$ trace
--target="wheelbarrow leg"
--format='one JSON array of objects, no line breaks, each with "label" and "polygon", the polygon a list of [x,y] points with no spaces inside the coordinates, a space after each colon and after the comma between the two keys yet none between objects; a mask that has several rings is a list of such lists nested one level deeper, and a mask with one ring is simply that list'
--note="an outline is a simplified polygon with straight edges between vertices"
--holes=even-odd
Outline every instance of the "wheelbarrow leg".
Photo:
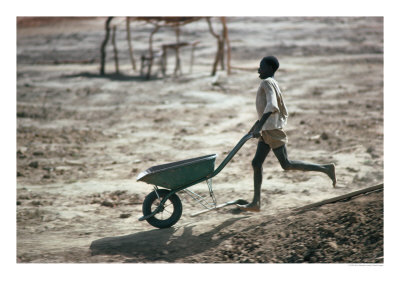
[{"label": "wheelbarrow leg", "polygon": [[249,203],[245,200],[241,199],[237,199],[237,200],[230,201],[223,204],[221,204],[212,208],[203,210],[192,214],[189,216],[193,217],[197,216],[201,214],[205,213],[222,208],[231,205],[235,205],[237,204],[244,205]]}]

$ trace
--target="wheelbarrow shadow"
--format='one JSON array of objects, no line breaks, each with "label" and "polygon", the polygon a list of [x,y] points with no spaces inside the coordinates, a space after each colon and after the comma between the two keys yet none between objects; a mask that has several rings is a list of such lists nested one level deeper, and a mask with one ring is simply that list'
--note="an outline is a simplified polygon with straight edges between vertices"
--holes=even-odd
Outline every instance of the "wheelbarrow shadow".
[{"label": "wheelbarrow shadow", "polygon": [[[134,263],[163,261],[166,262],[174,262],[178,259],[200,253],[217,246],[222,242],[237,233],[235,232],[221,232],[221,230],[248,216],[244,216],[227,220],[210,230],[194,236],[192,228],[196,225],[190,224],[181,227],[162,229],[155,229],[143,232],[140,232],[128,235],[113,237],[108,237],[93,241],[90,246],[91,255],[122,255],[129,258],[125,261]],[[183,230],[182,234],[175,234],[179,231]]]}]

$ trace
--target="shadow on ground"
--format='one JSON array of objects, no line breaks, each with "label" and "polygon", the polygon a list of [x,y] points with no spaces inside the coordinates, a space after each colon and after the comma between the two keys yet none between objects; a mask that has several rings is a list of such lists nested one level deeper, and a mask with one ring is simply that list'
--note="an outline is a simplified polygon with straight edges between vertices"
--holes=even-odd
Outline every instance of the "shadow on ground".
[{"label": "shadow on ground", "polygon": [[162,229],[158,229],[122,236],[103,238],[92,242],[90,249],[92,255],[123,255],[130,258],[125,262],[136,262],[163,261],[172,262],[178,259],[203,252],[210,248],[215,247],[236,233],[228,230],[221,231],[247,216],[244,217],[232,218],[215,227],[211,230],[198,235],[193,235],[193,230],[194,225],[189,224],[182,227]]},{"label": "shadow on ground", "polygon": [[108,79],[114,81],[138,81],[143,82],[141,81],[157,80],[161,80],[162,78],[155,77],[151,77],[147,79],[145,76],[136,76],[126,75],[122,73],[113,73],[101,75],[97,73],[84,72],[80,73],[67,75],[60,76],[63,78],[74,78],[78,77],[93,78],[99,78]]}]

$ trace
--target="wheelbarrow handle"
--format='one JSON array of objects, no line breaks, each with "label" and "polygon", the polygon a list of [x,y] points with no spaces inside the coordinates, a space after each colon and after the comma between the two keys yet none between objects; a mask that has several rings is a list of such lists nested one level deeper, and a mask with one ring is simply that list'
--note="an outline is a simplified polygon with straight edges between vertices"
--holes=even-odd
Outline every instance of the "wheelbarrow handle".
[{"label": "wheelbarrow handle", "polygon": [[256,127],[259,122],[259,120],[257,120],[251,128],[248,133],[252,133]]},{"label": "wheelbarrow handle", "polygon": [[235,155],[240,149],[249,139],[257,137],[253,132],[256,127],[259,123],[259,120],[257,120],[252,127],[248,133],[244,136],[242,138],[238,143],[221,163],[217,169],[207,177],[208,179],[213,177],[217,175],[225,166]]},{"label": "wheelbarrow handle", "polygon": [[253,138],[253,133],[250,133],[250,132],[245,135],[242,138],[239,142],[231,151],[227,156],[221,163],[218,167],[218,168],[214,170],[211,174],[207,176],[207,179],[209,179],[217,175],[225,166],[235,155],[240,149],[249,139]]}]

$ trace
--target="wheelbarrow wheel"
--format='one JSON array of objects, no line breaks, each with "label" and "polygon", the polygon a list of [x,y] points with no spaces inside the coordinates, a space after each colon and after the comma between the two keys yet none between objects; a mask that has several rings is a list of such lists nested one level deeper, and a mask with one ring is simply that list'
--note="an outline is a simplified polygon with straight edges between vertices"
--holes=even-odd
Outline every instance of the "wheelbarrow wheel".
[{"label": "wheelbarrow wheel", "polygon": [[[173,226],[180,218],[182,214],[182,204],[180,198],[176,194],[172,194],[166,201],[159,212],[152,217],[145,220],[150,224],[155,227],[160,228],[167,228]],[[143,203],[142,210],[144,216],[151,214],[159,205],[161,201],[170,191],[165,189],[158,189],[157,193],[154,191],[147,195]]]}]

